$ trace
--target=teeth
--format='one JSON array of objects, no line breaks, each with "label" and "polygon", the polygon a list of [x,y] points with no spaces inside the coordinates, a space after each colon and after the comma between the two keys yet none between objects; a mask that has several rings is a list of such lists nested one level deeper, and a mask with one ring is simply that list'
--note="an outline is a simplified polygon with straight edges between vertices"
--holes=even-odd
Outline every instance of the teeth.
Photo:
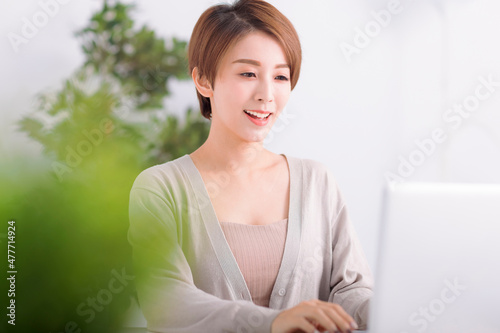
[{"label": "teeth", "polygon": [[247,113],[257,117],[260,119],[263,119],[270,115],[270,113],[266,114],[262,115],[264,114],[259,113],[246,110],[243,110]]}]

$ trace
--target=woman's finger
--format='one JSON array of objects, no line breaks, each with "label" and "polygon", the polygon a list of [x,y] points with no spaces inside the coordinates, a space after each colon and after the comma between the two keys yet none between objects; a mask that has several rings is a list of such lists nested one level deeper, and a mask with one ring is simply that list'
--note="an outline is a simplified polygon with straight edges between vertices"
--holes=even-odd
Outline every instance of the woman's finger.
[{"label": "woman's finger", "polygon": [[327,314],[328,309],[320,306],[311,307],[309,306],[305,308],[308,310],[303,314],[311,323],[316,324],[316,328],[318,325],[322,328],[332,332],[338,331],[339,327],[333,319]]},{"label": "woman's finger", "polygon": [[306,318],[302,317],[300,319],[299,317],[296,326],[298,328],[304,332],[311,333],[315,333],[316,331],[316,327],[309,321]]},{"label": "woman's finger", "polygon": [[348,325],[350,330],[351,329],[357,329],[358,327],[356,323],[352,317],[339,305],[334,303],[329,303],[330,306],[329,307],[334,309],[336,314],[342,318]]},{"label": "woman's finger", "polygon": [[339,330],[343,332],[347,332],[351,330],[352,329],[351,324],[351,322],[349,318],[345,318],[337,309],[330,307],[328,307],[325,311],[333,322],[335,323]]}]

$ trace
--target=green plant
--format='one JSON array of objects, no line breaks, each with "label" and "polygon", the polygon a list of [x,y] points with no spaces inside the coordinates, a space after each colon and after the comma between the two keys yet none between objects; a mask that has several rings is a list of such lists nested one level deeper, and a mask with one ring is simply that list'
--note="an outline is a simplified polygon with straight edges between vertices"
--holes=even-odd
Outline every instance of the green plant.
[{"label": "green plant", "polygon": [[[186,62],[186,42],[175,39],[162,39],[146,26],[136,29],[130,13],[133,6],[117,2],[112,5],[105,2],[102,9],[91,18],[89,25],[75,35],[82,40],[85,63],[66,80],[58,90],[37,95],[37,109],[19,122],[20,130],[43,146],[43,157],[29,158],[2,165],[0,169],[0,187],[7,190],[0,193],[0,218],[4,221],[15,220],[17,225],[16,256],[18,272],[16,300],[17,306],[16,327],[10,326],[5,319],[2,325],[7,331],[36,332],[75,332],[118,332],[126,309],[135,293],[132,284],[125,286],[120,292],[109,294],[109,283],[119,271],[133,277],[130,258],[131,250],[127,241],[129,191],[137,174],[146,167],[173,159],[193,151],[203,143],[208,135],[209,122],[192,109],[186,110],[184,119],[168,113],[163,107],[164,98],[169,96],[168,81],[173,78],[180,80],[188,78]],[[5,239],[1,239],[2,251],[6,252]],[[2,290],[9,290],[4,278]]]},{"label": "green plant", "polygon": [[[111,131],[104,133],[106,141],[115,140],[136,145],[140,150],[138,158],[144,167],[154,164],[162,163],[193,151],[205,141],[208,135],[209,122],[198,113],[187,110],[185,119],[181,119],[163,110],[163,101],[169,94],[168,81],[174,78],[178,80],[187,79],[186,42],[173,38],[167,41],[156,36],[155,32],[145,26],[135,30],[130,12],[135,6],[118,3],[111,5],[105,2],[102,10],[93,15],[88,26],[75,34],[82,39],[82,49],[85,55],[85,63],[63,85],[60,91],[40,94],[38,98],[38,109],[32,115],[24,117],[20,123],[21,130],[40,143],[49,156],[63,162],[74,148],[89,136],[85,134],[100,128],[103,121],[108,121]],[[53,171],[60,174],[65,172],[60,169]]]}]

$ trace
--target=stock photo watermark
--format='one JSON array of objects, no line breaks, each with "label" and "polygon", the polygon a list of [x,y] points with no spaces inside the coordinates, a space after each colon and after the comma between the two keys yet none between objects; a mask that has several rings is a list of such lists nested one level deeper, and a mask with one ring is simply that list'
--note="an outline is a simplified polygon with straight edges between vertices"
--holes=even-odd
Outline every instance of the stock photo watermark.
[{"label": "stock photo watermark", "polygon": [[[97,316],[96,312],[99,313],[103,311],[113,300],[115,296],[123,292],[129,285],[129,283],[135,279],[135,275],[128,275],[124,267],[119,273],[115,268],[111,272],[112,277],[108,282],[107,288],[100,289],[95,295],[95,297],[89,297],[78,305],[75,312],[81,317],[84,318],[84,322],[89,325]],[[83,331],[80,325],[75,321],[68,321],[64,326],[64,330],[60,333],[82,333]]]},{"label": "stock photo watermark", "polygon": [[255,329],[262,325],[264,322],[264,315],[258,310],[253,310],[255,311],[251,311],[245,319],[238,317],[237,320],[238,325],[236,331],[238,333],[255,332]]},{"label": "stock photo watermark", "polygon": [[169,76],[169,73],[168,73],[160,68],[158,64],[154,68],[152,67],[147,68],[147,70],[146,74],[142,76],[142,84],[146,91],[150,91],[155,89],[161,85],[165,83]]},{"label": "stock photo watermark", "polygon": [[[84,160],[88,156],[103,143],[105,139],[115,131],[115,123],[110,117],[103,117],[96,126],[95,128],[82,130],[81,133],[84,138],[74,146],[66,145],[65,150],[64,161],[53,161],[51,165],[53,173],[56,175],[59,182],[63,182],[65,174],[73,172]],[[122,97],[114,108],[112,114],[119,119],[125,119],[130,116],[131,111],[134,107],[134,102],[128,97],[132,96],[130,91],[124,91]],[[71,82],[82,91],[87,94],[91,94],[94,92],[88,87],[98,83],[92,82],[81,82],[75,79]],[[121,94],[121,92],[110,92],[105,99],[114,98],[112,94]],[[141,87],[139,91],[145,91]],[[152,74],[147,74],[154,78]]]},{"label": "stock photo watermark", "polygon": [[112,302],[115,295],[121,293],[129,284],[129,282],[135,279],[135,275],[128,275],[123,267],[120,273],[114,268],[111,273],[114,276],[109,280],[107,288],[103,288],[96,293],[95,297],[89,297],[83,302],[78,305],[76,311],[79,316],[84,317],[86,316],[85,322],[88,323],[92,322],[96,316],[96,312],[102,312],[106,306]]},{"label": "stock photo watermark", "polygon": [[114,124],[112,120],[108,118],[103,118],[100,122],[98,127],[90,130],[83,130],[82,135],[87,139],[83,139],[77,143],[75,147],[72,147],[68,145],[65,148],[66,152],[65,161],[61,162],[56,161],[52,162],[52,168],[58,179],[61,183],[63,180],[63,175],[66,173],[71,172],[82,163],[84,157],[88,156],[92,153],[94,149],[102,143],[106,135],[109,135],[114,129]]},{"label": "stock photo watermark", "polygon": [[456,103],[451,107],[445,110],[441,117],[446,126],[434,128],[428,137],[414,141],[416,147],[407,156],[398,155],[398,166],[395,172],[389,171],[384,174],[386,181],[391,182],[404,182],[405,179],[413,175],[418,167],[423,165],[437,150],[438,146],[447,141],[449,132],[459,129],[465,121],[473,115],[480,107],[481,103],[492,97],[497,91],[500,86],[500,81],[496,81],[491,73],[487,77],[479,76],[478,79],[479,83],[476,86],[473,93],[464,98],[461,103]]},{"label": "stock photo watermark", "polygon": [[18,53],[21,45],[26,44],[38,35],[39,31],[49,24],[50,19],[56,16],[59,12],[61,8],[61,5],[65,5],[72,0],[40,0],[38,3],[38,9],[29,17],[24,16],[20,19],[21,23],[20,28],[15,32],[11,31],[7,33],[7,37],[15,53]]},{"label": "stock photo watermark", "polygon": [[16,301],[15,297],[16,289],[16,276],[17,272],[16,265],[15,261],[16,261],[15,251],[16,237],[16,222],[12,220],[7,222],[7,257],[7,272],[6,270],[8,285],[8,289],[7,293],[8,299],[7,314],[8,320],[8,324],[15,326],[16,314]]},{"label": "stock photo watermark", "polygon": [[373,39],[380,35],[383,29],[387,28],[390,24],[394,16],[401,14],[405,8],[400,0],[390,0],[387,4],[385,9],[369,12],[372,19],[365,24],[363,28],[356,26],[354,29],[354,36],[351,43],[345,42],[345,41],[339,44],[340,49],[345,58],[348,63],[352,63],[352,57],[358,54],[370,45]]},{"label": "stock photo watermark", "polygon": [[267,135],[263,142],[265,144],[269,144],[275,139],[275,135],[284,131],[290,124],[290,120],[297,118],[297,115],[292,114],[287,111],[287,108],[284,108],[279,117]]},{"label": "stock photo watermark", "polygon": [[457,301],[457,300],[467,288],[455,277],[451,282],[448,278],[444,280],[444,286],[441,290],[438,297],[434,298],[424,305],[419,307],[418,309],[409,315],[408,323],[414,329],[410,331],[402,331],[399,333],[406,333],[415,332],[422,333],[428,330],[429,326],[437,320],[446,310],[451,304]]}]

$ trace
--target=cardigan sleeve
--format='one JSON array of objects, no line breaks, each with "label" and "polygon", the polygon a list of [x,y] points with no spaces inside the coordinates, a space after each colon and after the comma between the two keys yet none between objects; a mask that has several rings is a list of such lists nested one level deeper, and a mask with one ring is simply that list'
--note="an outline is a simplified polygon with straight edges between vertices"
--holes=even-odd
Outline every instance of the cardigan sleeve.
[{"label": "cardigan sleeve", "polygon": [[[358,325],[360,329],[366,329],[369,313],[369,302],[372,295],[373,281],[371,272],[356,234],[351,224],[346,206],[339,200],[339,210],[334,219],[332,227],[332,240],[333,262],[330,285],[331,289],[329,299],[330,302],[340,304],[345,311],[351,315]],[[340,193],[337,188],[337,198],[342,198]]]},{"label": "cardigan sleeve", "polygon": [[[258,306],[251,302],[242,300],[224,300],[198,289],[194,284],[190,267],[178,241],[178,230],[171,202],[162,195],[141,187],[133,187],[130,194],[128,240],[132,246],[135,275],[135,283],[141,309],[147,321],[148,332],[173,332],[177,333],[192,332],[270,332],[271,324],[280,311]],[[206,278],[210,278],[209,271]]]}]

